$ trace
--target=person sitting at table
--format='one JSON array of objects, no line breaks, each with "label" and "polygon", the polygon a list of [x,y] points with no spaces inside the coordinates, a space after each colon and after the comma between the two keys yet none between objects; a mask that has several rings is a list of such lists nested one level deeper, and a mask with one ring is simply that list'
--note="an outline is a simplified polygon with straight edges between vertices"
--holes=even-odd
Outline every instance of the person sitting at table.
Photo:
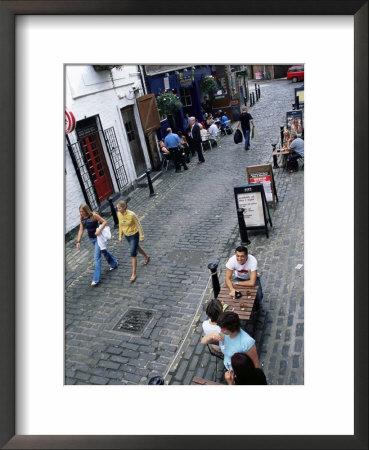
[{"label": "person sitting at table", "polygon": [[289,141],[289,149],[292,150],[292,151],[288,157],[287,162],[287,168],[289,169],[290,173],[296,172],[298,169],[298,164],[297,160],[300,158],[304,157],[304,140],[298,137],[296,133],[292,133],[290,138]]},{"label": "person sitting at table", "polygon": [[211,137],[216,138],[219,132],[219,130],[217,126],[214,121],[215,120],[210,120],[211,124],[208,130]]},{"label": "person sitting at table", "polygon": [[169,156],[170,155],[170,151],[165,147],[164,142],[165,141],[161,140],[159,142],[160,150],[162,153]]},{"label": "person sitting at table", "polygon": [[[220,315],[223,311],[223,307],[221,303],[218,299],[212,299],[207,305],[206,309],[206,313],[209,318],[202,323],[202,326],[204,335],[200,342],[205,345],[204,339],[206,335],[214,333],[220,333],[220,328],[217,324],[217,320]],[[222,353],[219,345],[215,344],[209,344],[212,351],[220,354]]]},{"label": "person sitting at table", "polygon": [[175,165],[175,171],[176,173],[181,171],[181,165],[183,165],[184,170],[189,170],[182,155],[182,151],[179,147],[180,141],[181,143],[181,138],[177,134],[173,133],[171,128],[167,128],[167,135],[164,140],[164,145],[169,149],[170,153]]},{"label": "person sitting at table", "polygon": [[200,124],[200,133],[202,137],[205,136],[205,137],[209,135],[209,133],[205,127],[202,127]]},{"label": "person sitting at table", "polygon": [[207,118],[204,123],[203,125],[203,129],[204,128],[208,131],[210,127],[211,123],[211,119]]},{"label": "person sitting at table", "polygon": [[221,118],[221,124],[222,128],[225,128],[226,125],[225,125],[227,121],[228,123],[229,119],[226,114],[225,112],[224,112]]},{"label": "person sitting at table", "polygon": [[260,304],[263,297],[262,286],[258,274],[258,264],[256,258],[252,255],[248,253],[248,249],[243,246],[238,246],[235,251],[235,255],[230,258],[226,264],[225,282],[230,292],[230,296],[234,298],[236,289],[233,286],[231,279],[234,271],[235,277],[233,281],[236,285],[253,287],[258,286],[259,288],[256,295],[254,307],[256,311],[260,308]]},{"label": "person sitting at table", "polygon": [[224,365],[227,370],[232,370],[231,358],[233,354],[240,352],[245,353],[251,358],[256,368],[259,368],[259,361],[255,344],[255,340],[244,331],[241,329],[239,316],[235,312],[227,311],[220,314],[217,320],[217,324],[220,328],[220,333],[215,332],[204,336],[202,342],[206,344],[211,343],[218,343],[224,356]]},{"label": "person sitting at table", "polygon": [[259,368],[255,368],[253,361],[247,354],[238,352],[234,354],[231,358],[231,363],[233,370],[228,370],[225,374],[225,379],[228,385],[267,385],[267,381],[263,370]]}]

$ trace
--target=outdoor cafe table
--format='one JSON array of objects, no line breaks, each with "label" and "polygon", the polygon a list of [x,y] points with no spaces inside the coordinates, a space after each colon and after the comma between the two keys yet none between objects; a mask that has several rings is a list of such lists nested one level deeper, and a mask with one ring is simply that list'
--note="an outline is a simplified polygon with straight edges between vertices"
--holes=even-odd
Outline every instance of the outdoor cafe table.
[{"label": "outdoor cafe table", "polygon": [[[236,291],[241,291],[242,297],[238,299],[237,298],[233,299],[229,294],[229,288],[224,284],[221,289],[218,295],[218,300],[223,302],[228,305],[227,311],[232,311],[236,312],[241,320],[249,320],[253,309],[256,297],[257,292],[259,288],[257,285],[253,287],[237,285],[234,282],[233,285]],[[245,309],[241,311],[240,304],[244,302]],[[250,293],[250,298],[247,297],[248,290]]]},{"label": "outdoor cafe table", "polygon": [[272,152],[273,158],[274,156],[283,155],[282,162],[283,166],[280,167],[285,167],[286,163],[287,154],[288,156],[292,150],[282,148],[284,149],[282,149],[277,150],[277,149]]},{"label": "outdoor cafe table", "polygon": [[221,383],[219,383],[206,379],[205,379],[198,377],[194,377],[191,383],[191,385],[221,385]]}]

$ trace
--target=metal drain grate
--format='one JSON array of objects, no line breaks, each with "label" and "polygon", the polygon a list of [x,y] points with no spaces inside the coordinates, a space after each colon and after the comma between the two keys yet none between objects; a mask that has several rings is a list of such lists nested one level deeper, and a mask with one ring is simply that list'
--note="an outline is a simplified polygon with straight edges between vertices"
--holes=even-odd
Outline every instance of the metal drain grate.
[{"label": "metal drain grate", "polygon": [[127,332],[136,334],[141,333],[146,326],[149,322],[154,313],[152,311],[140,309],[129,309],[123,316],[112,330]]}]

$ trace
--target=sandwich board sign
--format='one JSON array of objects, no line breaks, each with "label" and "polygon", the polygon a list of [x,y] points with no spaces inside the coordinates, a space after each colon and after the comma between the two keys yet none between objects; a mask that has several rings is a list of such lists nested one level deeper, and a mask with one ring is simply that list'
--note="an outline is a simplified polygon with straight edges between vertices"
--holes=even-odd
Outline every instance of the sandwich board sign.
[{"label": "sandwich board sign", "polygon": [[274,176],[271,163],[264,165],[260,165],[250,166],[246,167],[247,178],[249,184],[259,183],[263,184],[266,201],[273,204],[273,207],[275,207],[278,200],[277,192],[275,183]]},{"label": "sandwich board sign", "polygon": [[267,237],[269,237],[268,226],[268,221],[271,227],[272,223],[268,206],[265,195],[264,188],[262,183],[256,183],[240,186],[235,186],[234,190],[236,205],[237,209],[242,207],[244,210],[243,214],[245,220],[246,228],[252,230],[264,229],[266,233]]},{"label": "sandwich board sign", "polygon": [[302,107],[304,107],[304,87],[298,87],[300,88],[295,88],[295,98],[298,97],[299,101],[299,105]]},{"label": "sandwich board sign", "polygon": [[286,114],[286,122],[287,128],[290,133],[296,133],[299,138],[302,135],[303,131],[303,123],[302,110],[291,110],[293,111],[288,111]]}]

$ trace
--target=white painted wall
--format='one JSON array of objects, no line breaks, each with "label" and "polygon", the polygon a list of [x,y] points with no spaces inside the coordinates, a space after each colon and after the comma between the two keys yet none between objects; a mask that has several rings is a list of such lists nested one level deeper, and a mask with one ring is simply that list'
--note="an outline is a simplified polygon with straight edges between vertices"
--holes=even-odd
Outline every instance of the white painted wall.
[{"label": "white painted wall", "polygon": [[65,169],[66,173],[65,175],[67,183],[66,182],[65,215],[65,232],[68,232],[79,224],[79,205],[85,201],[77,176],[70,156],[67,147],[65,153]]},{"label": "white painted wall", "polygon": [[[80,65],[67,65],[65,71],[65,86],[66,106],[74,115],[77,121],[92,116],[99,115],[103,129],[114,127],[116,135],[129,183],[134,182],[137,177],[130,151],[129,145],[120,111],[124,106],[133,105],[136,122],[147,166],[150,169],[150,161],[135,99],[134,88],[139,88],[137,96],[143,95],[142,88],[137,65],[130,65],[122,66],[122,70],[112,69],[115,88],[112,83],[109,71],[96,72],[92,66]],[[66,163],[66,186],[65,190],[66,220],[66,232],[78,224],[78,214],[76,219],[75,205],[84,201],[82,192],[67,150]],[[108,154],[105,154],[115,192],[117,192],[118,188]]]}]

